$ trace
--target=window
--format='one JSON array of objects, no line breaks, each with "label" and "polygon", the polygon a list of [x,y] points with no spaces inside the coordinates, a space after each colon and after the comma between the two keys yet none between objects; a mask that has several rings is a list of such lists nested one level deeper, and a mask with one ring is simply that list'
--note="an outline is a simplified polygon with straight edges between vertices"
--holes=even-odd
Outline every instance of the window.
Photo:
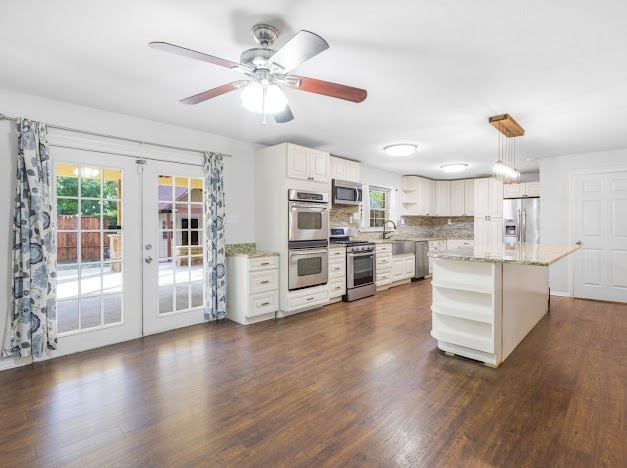
[{"label": "window", "polygon": [[369,189],[369,218],[368,227],[374,228],[379,227],[383,227],[385,220],[390,219],[390,194],[391,190],[385,188],[370,186]]}]

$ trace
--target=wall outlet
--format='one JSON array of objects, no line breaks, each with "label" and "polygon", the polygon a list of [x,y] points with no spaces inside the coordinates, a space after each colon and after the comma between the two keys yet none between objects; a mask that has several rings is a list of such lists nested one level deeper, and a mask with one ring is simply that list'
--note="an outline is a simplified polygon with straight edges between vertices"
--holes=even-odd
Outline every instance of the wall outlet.
[{"label": "wall outlet", "polygon": [[448,219],[448,225],[452,224],[452,220],[450,219]]},{"label": "wall outlet", "polygon": [[239,216],[237,215],[228,215],[226,218],[226,223],[229,224],[237,224],[239,221]]}]

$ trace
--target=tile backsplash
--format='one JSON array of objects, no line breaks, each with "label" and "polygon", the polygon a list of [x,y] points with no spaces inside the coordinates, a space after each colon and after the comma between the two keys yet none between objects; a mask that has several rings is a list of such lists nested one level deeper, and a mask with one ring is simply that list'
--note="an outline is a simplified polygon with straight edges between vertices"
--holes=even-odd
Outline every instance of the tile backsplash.
[{"label": "tile backsplash", "polygon": [[[399,238],[407,237],[416,238],[449,238],[470,239],[474,238],[474,222],[473,217],[451,217],[408,216],[403,217],[405,224],[397,224],[397,231],[391,236]],[[359,232],[359,206],[338,206],[334,205],[330,211],[330,226],[350,226],[352,237],[365,240],[381,238],[381,232]],[[452,224],[447,224],[450,218]]]}]

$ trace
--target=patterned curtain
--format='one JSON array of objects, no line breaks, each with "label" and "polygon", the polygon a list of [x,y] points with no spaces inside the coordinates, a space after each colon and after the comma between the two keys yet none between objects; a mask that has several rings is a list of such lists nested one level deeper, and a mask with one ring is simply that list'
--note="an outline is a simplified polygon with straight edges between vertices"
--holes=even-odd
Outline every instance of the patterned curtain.
[{"label": "patterned curtain", "polygon": [[203,166],[205,183],[204,189],[205,263],[206,292],[205,301],[205,317],[209,320],[219,320],[226,317],[226,287],[225,264],[225,252],[226,242],[224,234],[225,201],[223,175],[223,157],[221,153],[205,153]]},{"label": "patterned curtain", "polygon": [[2,355],[6,357],[41,357],[46,350],[55,350],[57,345],[56,302],[56,259],[55,232],[51,199],[51,168],[47,138],[47,129],[45,124],[24,119],[17,120],[18,141],[17,168],[17,185],[14,210],[12,267],[13,277],[12,300],[3,343]]}]

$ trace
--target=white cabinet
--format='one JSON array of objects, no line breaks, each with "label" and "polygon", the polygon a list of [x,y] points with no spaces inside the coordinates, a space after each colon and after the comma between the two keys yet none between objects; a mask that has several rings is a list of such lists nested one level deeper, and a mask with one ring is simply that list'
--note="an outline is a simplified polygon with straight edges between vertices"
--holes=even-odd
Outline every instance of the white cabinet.
[{"label": "white cabinet", "polygon": [[450,216],[465,216],[465,180],[455,180],[451,181],[450,200]]},{"label": "white cabinet", "polygon": [[346,248],[343,246],[335,246],[329,248],[328,273],[328,293],[329,299],[339,298],[346,293]]},{"label": "white cabinet", "polygon": [[[435,241],[429,241],[428,252],[441,252],[447,250],[447,241],[445,240],[437,240]],[[433,263],[433,259],[429,256],[429,274],[433,273],[432,272]]]},{"label": "white cabinet", "polygon": [[329,154],[325,152],[292,144],[287,144],[287,178],[307,180],[326,183],[329,183]]},{"label": "white cabinet", "polygon": [[515,198],[540,197],[540,186],[539,182],[528,182],[530,183],[508,184],[504,185],[503,190],[503,198]]},{"label": "white cabinet", "polygon": [[436,213],[436,198],[435,181],[428,179],[424,179],[425,181],[424,185],[425,189],[425,194],[423,198],[424,202],[424,211],[427,216],[434,216]]},{"label": "white cabinet", "polygon": [[494,245],[503,242],[503,222],[502,218],[491,218],[487,219],[481,218],[475,218],[474,223],[474,241],[476,245]]},{"label": "white cabinet", "polygon": [[422,177],[414,176],[402,176],[402,216],[434,216],[436,212],[435,200],[436,194],[434,181]]},{"label": "white cabinet", "polygon": [[471,239],[447,239],[446,244],[446,250],[450,250],[461,247],[469,247],[474,246],[474,241]]},{"label": "white cabinet", "polygon": [[227,291],[227,317],[232,320],[244,325],[274,318],[274,313],[279,310],[279,256],[257,257],[251,258],[244,256],[228,256],[226,265],[228,286]]},{"label": "white cabinet", "polygon": [[413,277],[415,269],[415,258],[414,254],[407,254],[405,255],[398,255],[392,256],[392,282],[402,281]]},{"label": "white cabinet", "polygon": [[392,247],[391,243],[382,243],[376,245],[376,283],[377,289],[385,289],[392,281]]},{"label": "white cabinet", "polygon": [[451,216],[451,181],[435,181],[436,193],[436,197],[435,195],[436,205],[435,216]]},{"label": "white cabinet", "polygon": [[341,158],[330,156],[330,169],[331,179],[345,180],[347,181],[360,182],[360,163]]},{"label": "white cabinet", "polygon": [[475,210],[474,196],[475,188],[475,179],[465,179],[464,182],[464,216],[474,216]]},{"label": "white cabinet", "polygon": [[474,203],[475,207],[474,218],[493,217],[502,218],[503,185],[501,180],[493,178],[485,178],[483,179],[475,179]]}]

